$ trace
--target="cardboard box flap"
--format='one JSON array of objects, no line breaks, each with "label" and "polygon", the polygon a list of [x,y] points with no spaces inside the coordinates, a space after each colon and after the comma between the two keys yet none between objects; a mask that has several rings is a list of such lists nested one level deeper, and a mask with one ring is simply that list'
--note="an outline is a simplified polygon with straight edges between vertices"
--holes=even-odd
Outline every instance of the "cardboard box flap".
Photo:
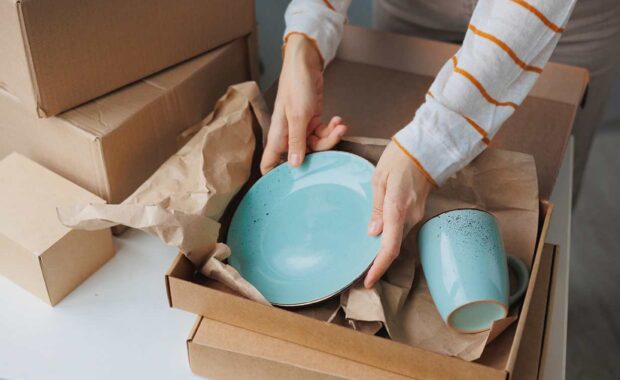
[{"label": "cardboard box flap", "polygon": [[103,136],[110,133],[128,119],[133,116],[163,95],[167,93],[186,81],[214,62],[220,61],[228,55],[235,54],[244,55],[244,49],[247,43],[244,39],[238,39],[229,44],[189,61],[142,80],[139,82],[116,91],[108,95],[94,100],[82,106],[66,112],[61,115],[63,119],[97,136]]},{"label": "cardboard box flap", "polygon": [[44,252],[71,230],[58,221],[56,210],[57,206],[64,206],[82,202],[99,203],[104,203],[103,200],[36,163],[14,152],[0,162],[0,182],[2,186],[0,190],[0,230],[10,239],[21,244],[29,251],[39,255]]},{"label": "cardboard box flap", "polygon": [[[347,25],[336,59],[325,70],[324,107],[323,113],[325,118],[340,114],[352,127],[348,135],[381,138],[390,137],[411,120],[440,68],[458,49],[456,45],[396,34],[380,32]],[[538,173],[540,197],[548,200],[555,182],[576,111],[582,99],[588,80],[588,74],[585,69],[564,65],[549,63],[528,97],[494,137],[491,146],[531,154],[535,157]]]},{"label": "cardboard box flap", "polygon": [[[302,372],[296,375],[313,378],[323,378],[327,376],[338,379],[346,378],[350,379],[405,380],[410,378],[394,373],[311,349],[302,346],[202,317],[198,317],[191,334],[191,344],[202,346],[239,355],[263,360],[263,366],[269,366],[268,361],[273,365],[287,366],[283,370],[270,374],[276,378],[287,379],[290,374],[287,367],[291,367]],[[230,366],[231,362],[221,363],[211,362],[208,355],[200,355],[200,363],[190,363],[190,367]]]}]

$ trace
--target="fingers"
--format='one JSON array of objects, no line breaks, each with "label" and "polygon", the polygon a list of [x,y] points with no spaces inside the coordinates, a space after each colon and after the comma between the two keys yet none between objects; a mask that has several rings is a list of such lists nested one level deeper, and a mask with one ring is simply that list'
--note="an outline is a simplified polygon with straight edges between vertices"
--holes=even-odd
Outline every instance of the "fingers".
[{"label": "fingers", "polygon": [[299,113],[293,113],[287,117],[288,124],[289,128],[288,133],[288,160],[290,165],[294,167],[300,166],[304,158],[306,150],[306,141],[307,137],[306,132],[312,116],[307,113],[301,112]]},{"label": "fingers", "polygon": [[337,125],[344,124],[342,118],[338,116],[333,116],[327,125],[322,123],[314,130],[314,134],[318,136],[320,138],[328,137]]},{"label": "fingers", "polygon": [[285,138],[286,124],[286,120],[283,112],[280,107],[276,107],[272,119],[271,125],[269,130],[267,142],[262,155],[260,166],[261,173],[265,174],[280,164],[282,155],[286,150],[281,141]]},{"label": "fingers", "polygon": [[364,283],[365,288],[371,288],[383,275],[399,254],[403,235],[404,219],[404,213],[402,208],[396,202],[389,201],[384,201],[383,221],[384,221],[383,233],[381,239],[381,247],[377,256],[367,274]]},{"label": "fingers", "polygon": [[382,173],[377,170],[376,169],[372,179],[373,205],[368,228],[368,233],[373,236],[378,235],[383,229],[383,207],[386,189],[386,181]]},{"label": "fingers", "polygon": [[310,135],[308,143],[312,151],[320,151],[332,149],[336,145],[338,144],[349,128],[342,123],[342,119],[337,116],[332,118],[327,125],[321,125],[317,127],[312,135]]}]

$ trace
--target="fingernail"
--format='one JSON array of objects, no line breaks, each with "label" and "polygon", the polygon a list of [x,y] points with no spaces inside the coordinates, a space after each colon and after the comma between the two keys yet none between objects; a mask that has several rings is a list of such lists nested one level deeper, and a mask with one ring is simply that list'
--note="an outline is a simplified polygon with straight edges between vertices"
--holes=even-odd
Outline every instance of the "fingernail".
[{"label": "fingernail", "polygon": [[372,221],[369,226],[368,231],[369,234],[374,235],[378,234],[380,232],[381,228],[381,221]]},{"label": "fingernail", "polygon": [[373,234],[376,233],[377,230],[379,225],[378,226],[378,222],[374,221],[372,222],[371,222],[369,226],[368,231],[369,234]]},{"label": "fingernail", "polygon": [[292,153],[289,158],[289,161],[292,166],[295,167],[300,165],[300,158],[299,154],[295,153]]}]

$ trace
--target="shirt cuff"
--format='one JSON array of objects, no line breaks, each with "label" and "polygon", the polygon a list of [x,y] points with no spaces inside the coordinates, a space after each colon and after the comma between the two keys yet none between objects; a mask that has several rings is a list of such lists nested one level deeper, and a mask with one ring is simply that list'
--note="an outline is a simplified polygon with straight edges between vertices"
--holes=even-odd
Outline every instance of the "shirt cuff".
[{"label": "shirt cuff", "polygon": [[427,96],[426,102],[418,109],[414,118],[411,122],[394,136],[394,142],[413,162],[418,167],[431,183],[437,186],[442,184],[484,150],[486,146],[478,133],[463,116],[447,108],[430,96]]},{"label": "shirt cuff", "polygon": [[345,20],[345,16],[327,7],[321,2],[316,3],[305,3],[301,4],[293,3],[288,7],[285,14],[286,28],[284,35],[284,44],[289,34],[296,33],[302,34],[315,42],[323,61],[324,68],[335,57],[339,42],[342,36]]}]

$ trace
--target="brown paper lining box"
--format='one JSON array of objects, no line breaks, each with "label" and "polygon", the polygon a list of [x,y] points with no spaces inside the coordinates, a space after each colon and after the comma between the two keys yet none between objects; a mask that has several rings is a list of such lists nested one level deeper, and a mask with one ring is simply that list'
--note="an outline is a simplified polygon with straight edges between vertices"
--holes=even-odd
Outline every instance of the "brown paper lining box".
[{"label": "brown paper lining box", "polygon": [[[247,330],[203,317],[199,317],[189,335],[187,345],[190,369],[195,373],[213,379],[253,379],[257,378],[318,379],[342,378],[361,379],[403,379],[408,378],[398,374],[300,345]],[[557,247],[547,244],[542,252],[542,258],[536,273],[536,291],[532,292],[529,299],[530,311],[522,334],[522,338],[513,372],[513,379],[532,379],[537,377],[541,354],[542,332],[546,317],[550,281]],[[497,358],[487,354],[481,361],[487,365],[494,364]],[[514,337],[515,328],[513,327],[504,334],[509,338]],[[500,338],[488,348],[493,349],[493,345],[503,344]]]},{"label": "brown paper lining box", "polygon": [[[224,292],[213,282],[197,276],[192,264],[182,255],[177,256],[165,278],[171,307],[183,309],[216,321],[407,377],[418,378],[456,378],[507,379],[513,371],[528,318],[533,293],[537,291],[544,242],[553,206],[548,202],[560,165],[576,111],[582,99],[588,79],[587,70],[549,63],[529,96],[493,140],[495,147],[528,153],[534,156],[538,172],[540,203],[540,220],[536,251],[531,265],[532,275],[518,322],[498,338],[476,364],[408,346],[376,336],[370,336],[342,327],[312,319],[281,309],[265,306]],[[347,27],[336,59],[325,71],[324,115],[340,114],[351,125],[350,135],[378,138],[376,149],[382,149],[389,137],[412,118],[434,76],[457,49],[455,45],[410,37],[372,31],[355,27]],[[230,366],[236,366],[237,358],[229,354]],[[321,364],[317,363],[316,371],[321,372]]]},{"label": "brown paper lining box", "polygon": [[52,305],[57,303],[93,273],[115,254],[110,229],[95,231],[77,231],[63,226],[57,218],[56,207],[69,205],[75,202],[105,203],[104,200],[90,193],[58,175],[21,155],[14,153],[0,161],[0,264],[0,273],[44,301]]},{"label": "brown paper lining box", "polygon": [[13,151],[25,155],[111,203],[121,203],[188,139],[182,132],[203,119],[212,109],[216,101],[230,85],[248,80],[252,77],[250,69],[255,58],[249,47],[252,36],[246,36],[212,51],[55,117],[40,119],[24,110],[6,92],[0,94],[0,159]]},{"label": "brown paper lining box", "polygon": [[250,33],[255,27],[254,0],[162,0],[150,1],[128,0],[0,0],[0,88],[16,97],[29,112],[43,117],[52,116]]}]

